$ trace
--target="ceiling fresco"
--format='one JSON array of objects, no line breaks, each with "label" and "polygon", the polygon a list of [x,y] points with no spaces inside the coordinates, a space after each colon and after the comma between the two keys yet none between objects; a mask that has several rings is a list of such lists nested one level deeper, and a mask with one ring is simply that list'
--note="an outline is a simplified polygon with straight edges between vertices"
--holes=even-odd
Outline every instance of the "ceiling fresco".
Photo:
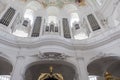
[{"label": "ceiling fresco", "polygon": [[[55,6],[62,7],[66,4],[76,3],[76,4],[80,5],[84,5],[84,2],[86,1],[82,0],[35,0],[37,1],[43,5],[44,7],[51,6]],[[25,2],[30,1],[28,0],[21,0]]]}]

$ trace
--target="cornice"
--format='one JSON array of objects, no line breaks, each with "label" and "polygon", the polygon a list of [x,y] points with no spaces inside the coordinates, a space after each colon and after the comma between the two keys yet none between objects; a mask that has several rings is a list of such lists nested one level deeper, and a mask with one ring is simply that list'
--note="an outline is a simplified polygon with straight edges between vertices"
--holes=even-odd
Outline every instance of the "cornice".
[{"label": "cornice", "polygon": [[45,46],[52,46],[54,45],[59,46],[72,50],[88,50],[92,49],[97,48],[104,45],[109,44],[109,43],[120,39],[120,29],[119,27],[115,27],[117,28],[114,28],[104,32],[105,33],[102,33],[99,35],[95,37],[93,37],[83,40],[82,40],[66,39],[60,36],[53,36],[55,35],[47,36],[49,35],[39,37],[37,38],[23,38],[17,37],[8,33],[7,33],[0,31],[0,43],[5,45],[8,46],[15,48],[25,48],[29,49],[42,47]]}]

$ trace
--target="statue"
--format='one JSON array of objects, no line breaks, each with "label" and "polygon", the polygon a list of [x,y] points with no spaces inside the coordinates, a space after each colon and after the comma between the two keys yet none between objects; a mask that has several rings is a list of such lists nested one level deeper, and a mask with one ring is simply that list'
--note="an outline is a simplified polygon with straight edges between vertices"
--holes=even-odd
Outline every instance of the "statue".
[{"label": "statue", "polygon": [[53,73],[53,67],[51,66],[49,67],[50,73],[41,73],[41,74],[38,79],[39,80],[64,80],[62,74],[58,73]]},{"label": "statue", "polygon": [[113,78],[111,74],[107,72],[106,71],[104,75],[105,79],[106,80],[113,80]]}]

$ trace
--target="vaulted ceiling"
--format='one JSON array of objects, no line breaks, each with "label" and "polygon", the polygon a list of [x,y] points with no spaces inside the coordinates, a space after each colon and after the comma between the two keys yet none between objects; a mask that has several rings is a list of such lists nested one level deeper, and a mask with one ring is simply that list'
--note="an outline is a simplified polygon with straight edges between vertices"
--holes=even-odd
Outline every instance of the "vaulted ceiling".
[{"label": "vaulted ceiling", "polygon": [[[37,1],[44,5],[45,7],[48,6],[54,5],[55,6],[61,7],[65,4],[71,3],[75,3],[82,5],[84,1],[85,0],[35,0]],[[21,0],[19,1],[23,1],[26,2],[31,0]],[[79,3],[79,2],[80,2],[81,3]]]}]

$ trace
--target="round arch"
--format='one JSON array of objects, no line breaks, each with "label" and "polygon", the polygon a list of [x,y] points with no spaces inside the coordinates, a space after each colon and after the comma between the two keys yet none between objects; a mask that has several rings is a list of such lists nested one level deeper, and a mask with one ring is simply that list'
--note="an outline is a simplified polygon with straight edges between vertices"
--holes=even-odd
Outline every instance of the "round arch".
[{"label": "round arch", "polygon": [[106,71],[107,73],[107,69],[111,66],[111,64],[115,63],[115,62],[120,60],[120,57],[116,56],[107,56],[109,57],[105,57],[99,58],[94,60],[88,64],[87,68],[89,75],[103,76]]},{"label": "round arch", "polygon": [[13,68],[13,67],[9,60],[5,58],[0,56],[0,79],[5,79],[3,78],[8,79],[12,78],[11,77],[11,75]]},{"label": "round arch", "polygon": [[42,10],[43,12],[43,5],[37,1],[31,1],[29,2],[28,2],[23,13],[24,14],[24,18],[29,19],[31,21],[31,25],[33,23],[35,15],[37,14],[35,13]]},{"label": "round arch", "polygon": [[[24,80],[28,80],[27,76],[31,75],[35,75],[31,77],[32,79],[35,78],[35,80],[40,76],[40,73],[49,73],[49,67],[52,66],[53,66],[54,70],[52,71],[56,73],[61,73],[65,79],[66,80],[68,80],[68,78],[72,80],[75,78],[77,73],[75,72],[77,71],[75,66],[72,64],[68,62],[59,60],[53,61],[55,60],[51,61],[45,60],[43,61],[44,60],[40,61],[33,62],[27,66],[25,73],[25,77]],[[32,73],[37,73],[35,74],[30,74]],[[72,73],[68,75],[67,73]],[[69,76],[72,78],[67,77]]]},{"label": "round arch", "polygon": [[47,15],[50,16],[59,16],[60,10],[58,7],[54,6],[50,6],[46,8]]},{"label": "round arch", "polygon": [[113,75],[114,76],[120,78],[120,59],[110,65],[107,70],[107,71]]},{"label": "round arch", "polygon": [[67,13],[71,13],[77,11],[78,11],[78,9],[76,5],[72,4],[68,4],[63,7],[63,8]]},{"label": "round arch", "polygon": [[26,8],[29,8],[35,11],[39,9],[43,9],[43,5],[37,1],[30,1],[29,3],[28,1]]}]

